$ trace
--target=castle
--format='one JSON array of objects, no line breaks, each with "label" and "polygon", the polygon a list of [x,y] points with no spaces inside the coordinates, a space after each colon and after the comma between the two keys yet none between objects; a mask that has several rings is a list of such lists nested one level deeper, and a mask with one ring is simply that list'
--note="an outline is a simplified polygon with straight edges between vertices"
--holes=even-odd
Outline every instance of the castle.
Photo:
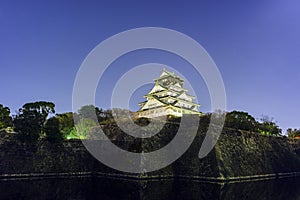
[{"label": "castle", "polygon": [[163,69],[163,71],[159,78],[154,79],[155,83],[154,86],[148,94],[143,97],[147,100],[138,104],[141,106],[141,107],[137,113],[137,117],[154,118],[164,116],[171,116],[180,117],[184,114],[195,114],[199,115],[202,113],[198,111],[199,104],[193,102],[194,96],[187,94],[187,90],[183,88],[183,84],[184,80],[180,77],[171,72],[167,71],[168,70]]}]

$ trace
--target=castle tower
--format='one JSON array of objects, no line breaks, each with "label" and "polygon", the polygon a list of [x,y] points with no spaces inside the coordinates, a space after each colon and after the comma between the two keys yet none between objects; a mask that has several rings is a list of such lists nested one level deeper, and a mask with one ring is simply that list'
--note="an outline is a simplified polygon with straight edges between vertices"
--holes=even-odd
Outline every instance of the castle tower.
[{"label": "castle tower", "polygon": [[199,104],[194,103],[193,100],[194,96],[187,94],[187,90],[183,88],[183,84],[184,80],[178,76],[173,73],[169,72],[164,69],[162,73],[158,79],[154,79],[155,83],[154,86],[148,94],[143,97],[147,100],[138,104],[141,106],[139,111],[136,113],[138,117],[152,118],[169,115],[171,116],[180,117],[184,114],[196,114],[200,115],[202,113],[198,111]]}]

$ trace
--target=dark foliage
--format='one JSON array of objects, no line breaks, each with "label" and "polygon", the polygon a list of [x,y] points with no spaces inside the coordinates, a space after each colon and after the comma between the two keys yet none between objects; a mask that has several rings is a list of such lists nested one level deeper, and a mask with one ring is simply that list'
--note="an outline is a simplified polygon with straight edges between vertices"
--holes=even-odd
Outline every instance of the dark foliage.
[{"label": "dark foliage", "polygon": [[63,135],[60,130],[60,126],[59,121],[56,117],[51,117],[53,118],[48,119],[45,125],[45,129],[46,139],[50,141],[51,142],[59,142],[63,141]]},{"label": "dark foliage", "polygon": [[13,125],[12,117],[10,115],[10,109],[8,107],[4,107],[1,103],[0,106],[0,130],[8,127],[12,127]]},{"label": "dark foliage", "polygon": [[41,128],[40,121],[39,117],[36,112],[32,111],[23,111],[19,113],[19,114],[15,116],[13,121],[14,125],[14,129],[18,134],[19,139],[23,140],[21,141],[35,142],[37,141],[41,132]]},{"label": "dark foliage", "polygon": [[254,132],[258,131],[258,123],[252,116],[245,112],[237,111],[233,111],[231,112],[226,114],[225,125],[225,127],[230,128],[232,128],[238,130],[254,131]]},{"label": "dark foliage", "polygon": [[19,136],[21,140],[33,142],[37,141],[40,136],[43,133],[46,120],[49,114],[54,114],[55,112],[54,107],[55,109],[55,104],[50,102],[40,101],[37,102],[24,104],[22,108],[20,108],[18,114],[15,116],[13,121],[14,125],[14,130],[19,133]]}]

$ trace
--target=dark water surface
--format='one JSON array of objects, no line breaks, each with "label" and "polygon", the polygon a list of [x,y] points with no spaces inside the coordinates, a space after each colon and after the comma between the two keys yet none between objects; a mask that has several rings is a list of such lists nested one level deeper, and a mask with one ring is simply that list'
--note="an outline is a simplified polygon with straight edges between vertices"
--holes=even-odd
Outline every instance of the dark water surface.
[{"label": "dark water surface", "polygon": [[259,200],[264,199],[281,200],[300,200],[300,178],[290,178],[271,180],[249,182],[221,184],[206,183],[194,181],[182,180],[139,181],[99,178],[75,178],[59,178],[15,180],[0,180],[0,199],[91,199],[112,200],[116,199],[121,200],[150,199],[176,199],[180,200],[185,199],[225,199],[231,200],[252,199]]}]

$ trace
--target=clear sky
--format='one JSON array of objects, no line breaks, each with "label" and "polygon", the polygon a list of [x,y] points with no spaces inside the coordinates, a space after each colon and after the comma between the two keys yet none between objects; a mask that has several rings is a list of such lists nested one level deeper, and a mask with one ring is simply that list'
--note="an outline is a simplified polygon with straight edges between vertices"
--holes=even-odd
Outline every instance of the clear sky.
[{"label": "clear sky", "polygon": [[[228,111],[235,110],[247,111],[256,118],[260,118],[262,114],[273,117],[283,129],[290,127],[300,128],[300,113],[299,109],[300,95],[300,2],[296,0],[280,1],[276,0],[264,1],[259,0],[247,1],[72,1],[28,1],[0,0],[0,104],[10,107],[13,113],[25,103],[40,100],[51,101],[55,103],[57,112],[72,111],[72,93],[73,85],[77,71],[88,53],[102,41],[115,34],[129,29],[149,26],[170,28],[181,32],[193,38],[203,46],[211,56],[217,65],[223,78],[227,94],[227,101]],[[108,108],[109,92],[119,77],[133,66],[149,62],[157,62],[171,66],[185,75],[189,80],[200,97],[199,102],[202,106],[200,110],[204,112],[210,111],[210,103],[205,85],[193,78],[193,73],[181,69],[186,63],[178,58],[165,52],[150,51],[134,52],[120,58],[110,67],[103,83],[99,84],[99,88],[103,88],[104,93],[96,97],[100,107]],[[131,107],[137,109],[136,103],[142,100],[142,94],[149,90],[149,85],[139,89],[132,98]]]}]

